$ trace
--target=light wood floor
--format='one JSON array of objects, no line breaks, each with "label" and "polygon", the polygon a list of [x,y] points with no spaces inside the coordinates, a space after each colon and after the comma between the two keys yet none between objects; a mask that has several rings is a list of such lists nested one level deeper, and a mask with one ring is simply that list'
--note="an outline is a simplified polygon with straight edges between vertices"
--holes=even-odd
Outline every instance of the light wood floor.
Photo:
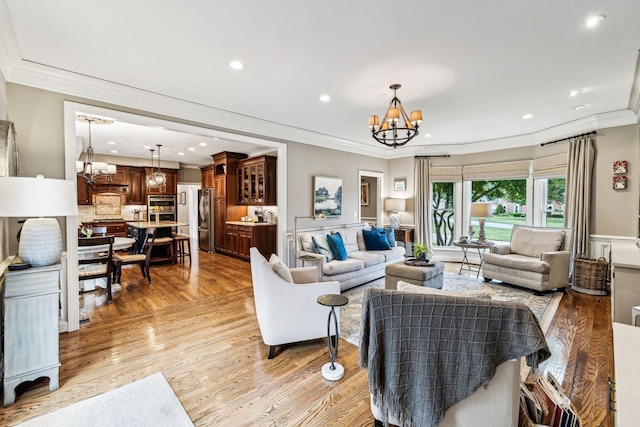
[{"label": "light wood floor", "polygon": [[[326,381],[321,377],[320,368],[327,360],[326,341],[315,340],[281,349],[273,360],[267,360],[267,348],[262,342],[255,317],[249,263],[224,256],[199,252],[190,265],[152,267],[153,284],[149,285],[137,269],[124,269],[123,274],[123,290],[115,294],[114,303],[106,305],[104,292],[83,294],[81,312],[90,319],[77,332],[60,334],[60,390],[49,393],[47,379],[21,385],[15,404],[0,410],[0,425],[11,425],[129,383],[159,371],[165,375],[194,423],[199,426],[349,426],[372,425],[366,372],[358,368],[358,348],[341,339],[339,359],[345,368],[345,378],[337,382]],[[542,371],[551,370],[562,383],[580,413],[584,426],[613,426],[606,413],[607,379],[613,368],[610,299],[580,294],[569,290],[563,297],[547,337],[554,356],[542,366]],[[458,264],[449,264],[446,268],[457,273]]]}]

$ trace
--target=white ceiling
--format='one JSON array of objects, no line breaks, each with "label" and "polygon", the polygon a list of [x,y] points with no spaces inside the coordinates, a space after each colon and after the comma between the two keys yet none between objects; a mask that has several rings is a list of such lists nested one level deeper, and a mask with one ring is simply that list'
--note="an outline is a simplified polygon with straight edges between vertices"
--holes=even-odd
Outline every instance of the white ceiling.
[{"label": "white ceiling", "polygon": [[[592,130],[596,119],[622,112],[628,117],[635,108],[638,50],[640,46],[640,0],[542,0],[534,1],[470,0],[442,1],[436,0],[356,1],[326,0],[313,2],[292,0],[188,1],[129,0],[95,1],[0,0],[5,4],[15,46],[5,49],[15,52],[3,69],[8,81],[24,82],[27,67],[44,74],[93,78],[95,84],[137,90],[237,115],[238,131],[259,119],[265,129],[275,127],[308,133],[310,139],[365,150],[379,150],[381,146],[371,138],[366,119],[372,114],[382,116],[393,93],[387,88],[393,83],[402,83],[398,95],[407,110],[422,109],[424,120],[418,137],[395,153],[455,152],[456,148],[482,141],[490,142],[536,134],[546,137],[571,131]],[[206,157],[218,151],[219,142],[199,136],[178,135],[177,139],[154,128],[136,129],[110,125],[103,136],[125,146],[147,143],[163,143],[162,158],[200,165],[198,158],[174,159],[172,154],[203,142],[209,143]],[[587,28],[584,21],[591,15],[607,16],[597,28]],[[238,71],[228,67],[231,60],[242,60],[245,69]],[[328,104],[318,101],[323,93],[332,97]],[[578,96],[567,96],[574,89],[583,90]],[[525,138],[527,144],[537,143],[539,138]],[[94,99],[101,99],[97,88]]]}]

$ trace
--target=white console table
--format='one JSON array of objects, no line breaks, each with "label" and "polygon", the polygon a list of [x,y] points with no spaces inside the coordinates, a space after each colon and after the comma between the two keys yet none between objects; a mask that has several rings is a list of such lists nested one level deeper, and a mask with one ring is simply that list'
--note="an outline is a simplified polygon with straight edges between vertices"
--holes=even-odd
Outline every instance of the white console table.
[{"label": "white console table", "polygon": [[3,371],[4,407],[15,403],[15,388],[21,383],[43,377],[49,377],[49,391],[57,390],[59,386],[59,329],[58,325],[59,297],[60,263],[50,266],[5,272],[3,289],[3,313],[4,339],[2,343],[3,354],[2,363]]}]

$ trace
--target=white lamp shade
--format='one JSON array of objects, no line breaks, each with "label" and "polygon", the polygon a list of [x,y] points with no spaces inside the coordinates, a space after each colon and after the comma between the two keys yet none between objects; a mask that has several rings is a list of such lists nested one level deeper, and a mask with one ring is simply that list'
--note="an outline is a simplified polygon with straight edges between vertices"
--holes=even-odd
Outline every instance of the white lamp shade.
[{"label": "white lamp shade", "polygon": [[[71,181],[53,179],[17,177],[2,177],[0,181],[0,217],[48,217],[77,215],[77,199],[75,191],[75,183]],[[49,265],[59,261],[62,251],[62,238],[58,222],[53,218],[31,218],[26,221],[22,228],[18,254],[23,261],[35,267]]]},{"label": "white lamp shade", "polygon": [[406,209],[406,199],[389,198],[384,200],[384,207],[385,211],[389,211],[396,212],[405,211]]},{"label": "white lamp shade", "polygon": [[486,218],[492,216],[492,207],[491,203],[472,203],[471,208],[470,217],[481,218]]}]

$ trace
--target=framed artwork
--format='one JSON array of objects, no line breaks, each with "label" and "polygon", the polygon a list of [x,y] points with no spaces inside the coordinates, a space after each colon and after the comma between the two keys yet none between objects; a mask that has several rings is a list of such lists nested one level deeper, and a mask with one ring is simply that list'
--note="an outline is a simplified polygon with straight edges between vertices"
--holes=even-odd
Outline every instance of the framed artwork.
[{"label": "framed artwork", "polygon": [[340,217],[342,213],[342,179],[338,178],[320,176],[316,175],[314,178],[314,215],[323,215],[326,217]]},{"label": "framed artwork", "polygon": [[619,161],[614,161],[613,166],[613,173],[615,174],[619,174],[626,173],[627,169],[627,163],[624,159]]},{"label": "framed artwork", "polygon": [[363,206],[369,206],[369,182],[365,182],[360,184],[360,205]]},{"label": "framed artwork", "polygon": [[614,176],[613,179],[613,188],[616,189],[625,189],[627,184],[626,176]]},{"label": "framed artwork", "polygon": [[394,181],[394,190],[397,191],[406,191],[406,178],[395,178]]}]

